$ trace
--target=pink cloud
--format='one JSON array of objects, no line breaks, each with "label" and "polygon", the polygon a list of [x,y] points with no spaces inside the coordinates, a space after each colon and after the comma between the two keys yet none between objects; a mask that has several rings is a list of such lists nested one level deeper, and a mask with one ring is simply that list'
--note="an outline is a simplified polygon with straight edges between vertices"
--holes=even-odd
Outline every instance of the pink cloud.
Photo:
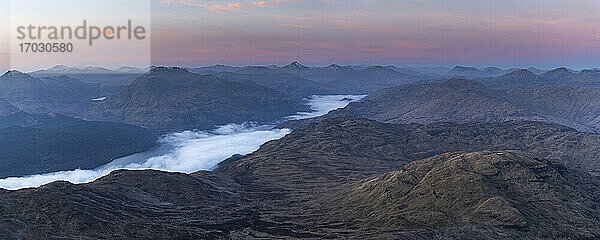
[{"label": "pink cloud", "polygon": [[[168,7],[175,3],[188,6],[202,7],[212,12],[223,12],[235,10],[239,10],[244,8],[253,7],[264,7],[283,3],[294,2],[304,2],[307,0],[276,0],[254,1],[238,1],[223,3],[218,3],[214,1],[183,0],[161,0],[160,4],[165,7]],[[324,2],[333,3],[335,0],[318,0]]]},{"label": "pink cloud", "polygon": [[233,10],[240,10],[241,8],[257,6],[262,7],[267,6],[273,3],[270,2],[258,1],[255,2],[250,2],[246,3],[238,2],[233,2],[222,4],[215,4],[208,6],[207,10],[214,12],[219,12]]}]

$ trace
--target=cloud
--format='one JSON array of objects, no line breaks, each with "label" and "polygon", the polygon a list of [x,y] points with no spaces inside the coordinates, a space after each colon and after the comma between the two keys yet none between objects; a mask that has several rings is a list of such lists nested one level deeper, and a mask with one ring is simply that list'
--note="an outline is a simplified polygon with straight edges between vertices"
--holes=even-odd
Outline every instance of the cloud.
[{"label": "cloud", "polygon": [[[255,7],[265,7],[290,2],[305,2],[308,0],[275,0],[253,1],[233,1],[222,3],[215,1],[184,0],[161,0],[160,4],[165,7],[169,7],[174,3],[181,5],[199,7],[205,8],[207,10],[213,12],[223,12],[240,10],[244,8]],[[333,3],[333,0],[318,0],[324,2]]]},{"label": "cloud", "polygon": [[346,107],[350,102],[356,102],[367,96],[365,95],[325,95],[323,96],[314,96],[307,100],[309,105],[313,111],[311,112],[301,112],[296,115],[290,116],[285,119],[294,120],[312,118],[324,115],[331,111]]},{"label": "cloud", "polygon": [[219,128],[213,132],[187,131],[166,135],[161,140],[161,147],[152,151],[136,154],[119,159],[93,170],[79,170],[65,171],[21,177],[13,177],[0,180],[0,188],[12,190],[30,187],[37,187],[55,181],[67,181],[73,183],[85,183],[93,181],[118,169],[140,170],[153,169],[171,172],[177,172],[190,173],[202,170],[211,170],[221,161],[235,154],[247,154],[256,150],[265,142],[281,138],[291,131],[287,129],[259,130],[255,126],[230,124]]},{"label": "cloud", "polygon": [[233,2],[222,4],[216,4],[210,5],[207,9],[210,11],[214,12],[218,12],[234,10],[239,10],[242,8],[256,6],[264,7],[265,6],[270,5],[270,3],[259,1],[261,2],[250,2],[246,3],[238,2]]}]

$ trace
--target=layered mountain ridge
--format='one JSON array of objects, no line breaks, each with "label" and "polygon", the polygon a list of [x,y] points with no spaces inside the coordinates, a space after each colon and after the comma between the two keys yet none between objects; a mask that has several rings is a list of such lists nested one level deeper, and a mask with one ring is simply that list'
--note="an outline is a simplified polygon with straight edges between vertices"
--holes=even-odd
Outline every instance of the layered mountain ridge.
[{"label": "layered mountain ridge", "polygon": [[488,88],[471,80],[452,79],[447,81],[432,83],[405,85],[394,88],[382,90],[365,98],[360,102],[351,104],[347,107],[334,112],[333,114],[345,114],[369,118],[383,122],[398,123],[418,123],[425,124],[444,121],[461,123],[472,122],[500,122],[512,120],[540,121],[559,124],[574,128],[581,131],[592,132],[599,132],[598,118],[600,113],[600,89],[593,88],[558,86],[549,86],[538,88],[528,88],[503,90]]},{"label": "layered mountain ridge", "polygon": [[120,92],[97,104],[91,111],[86,114],[86,119],[121,122],[161,130],[202,129],[210,129],[217,125],[252,121],[262,123],[278,120],[285,116],[291,115],[305,108],[302,102],[272,89],[247,81],[234,82],[222,79],[213,75],[201,75],[192,73],[180,68],[173,68],[157,67],[135,81]]},{"label": "layered mountain ridge", "polygon": [[84,83],[76,79],[65,76],[38,78],[32,77],[31,75],[15,71],[9,71],[0,77],[0,96],[13,105],[21,110],[29,113],[40,114],[48,113],[52,112],[66,115],[80,117],[90,108],[92,104],[91,99],[99,97],[106,96],[107,93],[101,89],[93,85]]}]

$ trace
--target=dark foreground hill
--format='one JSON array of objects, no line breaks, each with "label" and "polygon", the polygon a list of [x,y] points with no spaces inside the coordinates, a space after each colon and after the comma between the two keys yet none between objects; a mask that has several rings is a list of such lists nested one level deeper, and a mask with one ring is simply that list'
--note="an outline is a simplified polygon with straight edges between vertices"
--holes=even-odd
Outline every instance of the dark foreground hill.
[{"label": "dark foreground hill", "polygon": [[214,173],[202,172],[190,175],[149,171],[118,171],[89,184],[75,185],[64,182],[57,182],[35,189],[29,189],[5,193],[0,192],[0,239],[141,239],[212,239],[221,238],[231,230],[260,224],[257,214],[250,208],[250,204],[239,197],[239,186],[228,178]]},{"label": "dark foreground hill", "polygon": [[115,123],[90,122],[55,114],[28,114],[21,111],[7,116],[0,116],[0,178],[35,174],[65,170],[82,169],[91,169],[107,163],[116,158],[148,150],[156,144],[156,136],[149,130],[125,124]]},{"label": "dark foreground hill", "polygon": [[[280,140],[269,142],[250,155],[233,159],[214,172],[199,172],[190,175],[152,171],[118,171],[89,184],[75,185],[58,181],[38,188],[15,191],[0,191],[0,236],[7,238],[38,238],[97,239],[116,238],[139,239],[155,238],[196,239],[255,239],[259,238],[366,239],[450,239],[478,238],[499,239],[539,239],[552,237],[579,238],[600,238],[600,210],[596,206],[600,198],[598,178],[557,163],[565,163],[584,170],[579,163],[586,162],[598,169],[595,158],[585,157],[577,153],[590,153],[600,146],[596,135],[577,132],[561,126],[528,122],[509,122],[498,124],[468,124],[394,125],[350,117],[341,116],[306,124]],[[477,153],[447,153],[459,151],[485,151]],[[501,151],[507,149],[523,151]]]},{"label": "dark foreground hill", "polygon": [[499,152],[487,152],[444,154],[411,163],[402,170],[388,173],[344,186],[318,201],[328,214],[320,220],[328,223],[342,222],[358,226],[357,232],[382,237],[406,239],[422,238],[427,239],[443,238],[466,239],[596,239],[600,234],[600,210],[597,206],[600,195],[598,188],[599,180],[591,176],[567,169],[560,165],[517,151],[503,151]]},{"label": "dark foreground hill", "polygon": [[600,132],[600,88],[571,87],[563,86],[549,86],[538,88],[510,89],[506,90],[491,89],[473,81],[456,79],[446,81],[431,83],[406,85],[394,88],[382,90],[365,98],[361,102],[353,103],[343,109],[336,111],[335,114],[343,114],[364,117],[382,122],[397,123],[416,123],[425,124],[443,121],[460,123],[473,122],[500,122],[512,120],[540,121],[564,125],[581,131],[592,132]]},{"label": "dark foreground hill", "polygon": [[179,68],[171,68],[157,67],[135,81],[116,95],[111,96],[97,105],[86,115],[86,119],[105,121],[121,122],[159,130],[204,129],[210,129],[216,125],[252,121],[263,123],[278,120],[285,116],[291,115],[305,108],[300,99],[292,98],[272,89],[248,81],[240,82],[229,81],[210,75],[203,75],[195,74]]}]

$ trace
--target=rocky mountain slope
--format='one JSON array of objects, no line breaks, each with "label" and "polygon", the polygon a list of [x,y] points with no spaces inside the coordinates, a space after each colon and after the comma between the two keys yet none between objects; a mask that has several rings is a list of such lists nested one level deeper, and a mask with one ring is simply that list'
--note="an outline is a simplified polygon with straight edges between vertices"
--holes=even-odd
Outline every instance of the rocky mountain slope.
[{"label": "rocky mountain slope", "polygon": [[559,124],[574,128],[581,131],[592,132],[600,131],[598,120],[600,116],[600,105],[597,99],[600,94],[600,89],[562,86],[551,86],[539,88],[499,90],[488,88],[478,83],[468,80],[453,79],[441,82],[407,85],[389,89],[385,89],[364,98],[361,102],[353,103],[343,109],[334,112],[334,114],[345,114],[369,118],[383,122],[398,123],[416,123],[425,124],[443,121],[460,123],[471,122],[499,122],[515,120],[540,121]]},{"label": "rocky mountain slope", "polygon": [[86,118],[93,120],[121,122],[161,130],[202,129],[209,129],[219,124],[238,123],[253,121],[261,123],[270,122],[295,113],[305,108],[300,99],[296,99],[269,88],[250,82],[234,82],[225,80],[212,75],[202,75],[191,73],[183,69],[158,67],[139,78],[120,92],[97,104],[91,111],[86,114]]}]

